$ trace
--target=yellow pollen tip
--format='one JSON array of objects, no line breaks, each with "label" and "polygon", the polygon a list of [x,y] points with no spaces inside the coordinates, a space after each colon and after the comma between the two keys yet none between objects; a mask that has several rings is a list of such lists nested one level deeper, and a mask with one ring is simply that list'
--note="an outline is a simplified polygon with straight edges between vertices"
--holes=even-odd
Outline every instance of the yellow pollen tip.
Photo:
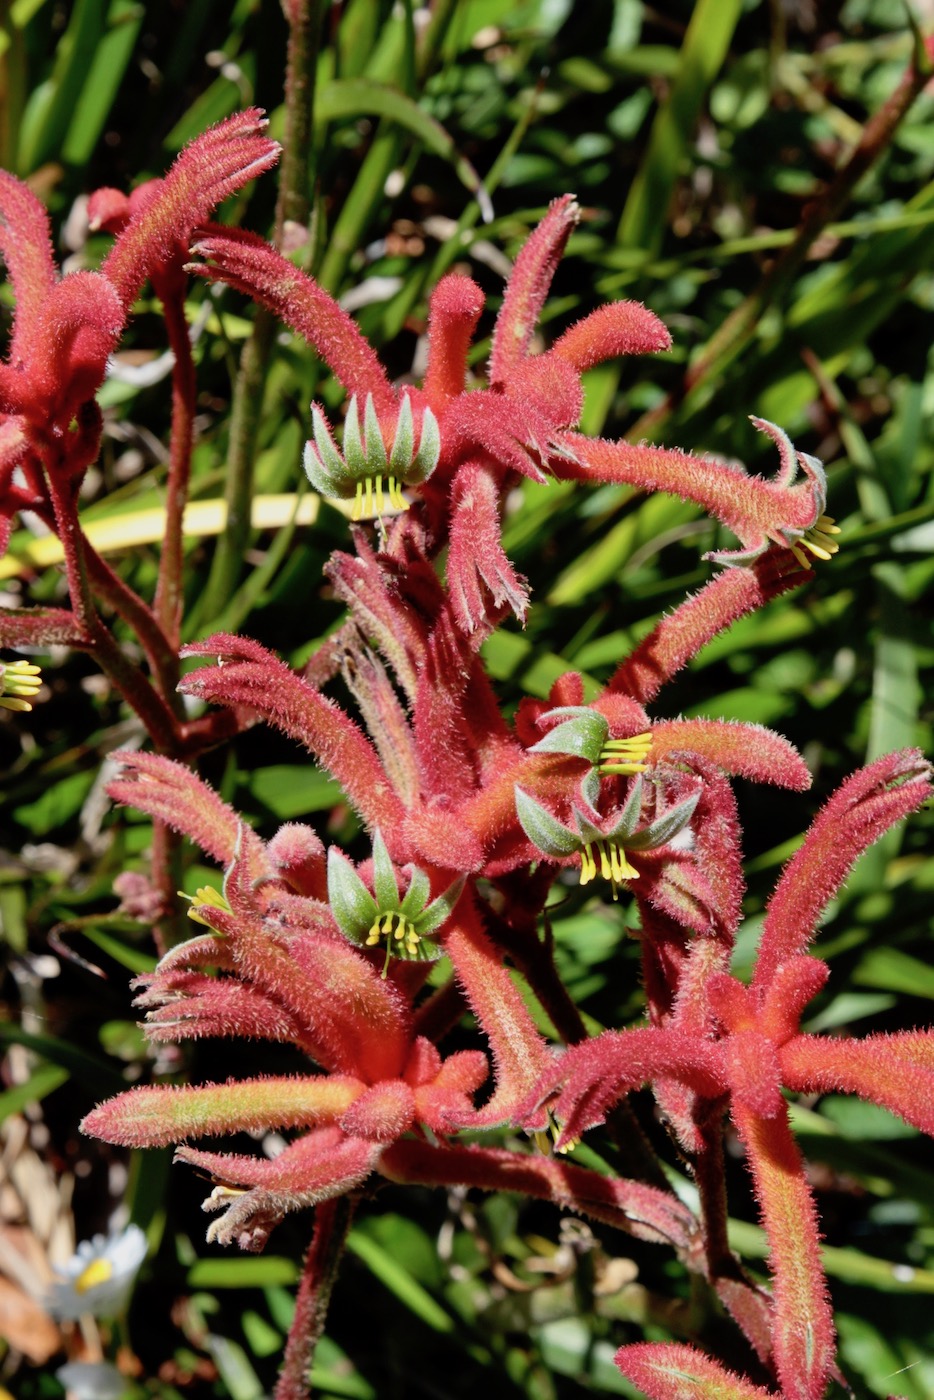
[{"label": "yellow pollen tip", "polygon": [[208,921],[198,912],[205,907],[219,909],[229,913],[232,912],[230,906],[223,893],[211,887],[199,887],[193,895],[189,895],[182,891],[177,892],[181,898],[190,901],[190,906],[187,912],[188,917],[194,921],[207,927],[211,927]]},{"label": "yellow pollen tip", "polygon": [[628,860],[625,850],[615,841],[602,838],[598,841],[584,846],[581,852],[581,869],[580,884],[585,885],[592,881],[598,873],[597,856],[599,857],[599,872],[602,877],[611,883],[613,900],[618,900],[618,888],[620,884],[638,878],[639,873]]},{"label": "yellow pollen tip", "polygon": [[829,516],[821,515],[814,525],[805,530],[799,539],[789,545],[790,550],[800,565],[805,568],[811,568],[810,561],[804,551],[808,551],[816,558],[826,562],[839,552],[839,543],[832,537],[841,533],[840,529]]},{"label": "yellow pollen tip", "polygon": [[0,707],[13,711],[27,712],[32,710],[31,700],[36,696],[41,688],[40,667],[24,661],[16,661],[5,663],[0,662]]},{"label": "yellow pollen tip", "polygon": [[409,502],[401,495],[401,484],[396,477],[379,474],[375,477],[367,477],[357,482],[352,513],[352,520],[356,521],[382,516],[388,504],[390,509],[401,511],[409,509]]},{"label": "yellow pollen tip", "polygon": [[555,1145],[561,1134],[561,1126],[549,1111],[548,1116],[547,1128],[533,1131],[531,1135],[534,1142],[539,1151],[545,1155],[565,1155],[573,1151],[581,1143],[579,1138],[569,1139],[559,1147]]},{"label": "yellow pollen tip", "polygon": [[598,772],[602,775],[633,775],[646,771],[649,765],[647,761],[652,745],[652,736],[650,731],[622,739],[610,739],[603,746],[598,761]]},{"label": "yellow pollen tip", "polygon": [[98,1285],[109,1281],[113,1273],[113,1266],[110,1260],[101,1256],[92,1260],[74,1281],[75,1290],[80,1296]]},{"label": "yellow pollen tip", "polygon": [[420,936],[411,921],[398,911],[380,911],[370,927],[366,941],[366,946],[373,946],[379,943],[382,938],[386,939],[387,955],[391,948],[397,956],[418,956]]}]

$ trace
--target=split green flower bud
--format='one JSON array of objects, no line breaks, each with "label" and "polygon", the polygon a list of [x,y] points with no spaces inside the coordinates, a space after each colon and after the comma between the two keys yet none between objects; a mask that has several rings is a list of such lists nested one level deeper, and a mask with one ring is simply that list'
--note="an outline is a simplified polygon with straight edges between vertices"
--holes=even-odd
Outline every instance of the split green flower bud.
[{"label": "split green flower bud", "polygon": [[402,400],[391,449],[387,451],[372,394],[367,394],[364,407],[364,424],[361,432],[357,395],[351,398],[344,426],[342,455],[335,444],[325,417],[316,405],[312,405],[313,440],[305,443],[304,468],[312,486],[322,495],[344,499],[354,498],[353,519],[382,515],[387,499],[391,508],[403,511],[409,507],[401,492],[402,485],[421,485],[431,474],[439,461],[441,444],[437,420],[429,408],[423,410],[420,439],[416,442],[411,398],[407,394]]},{"label": "split green flower bud", "polygon": [[[581,885],[587,884],[599,874],[611,883],[614,900],[618,899],[619,885],[639,877],[638,872],[628,858],[628,853],[652,850],[665,845],[688,825],[700,795],[694,794],[664,811],[645,827],[637,829],[642,807],[643,778],[637,775],[623,806],[611,818],[593,820],[576,805],[572,807],[573,826],[565,825],[527,793],[517,786],[515,792],[518,818],[528,838],[544,855],[557,859],[579,854],[581,863]],[[589,804],[593,785],[587,785],[584,795]]]},{"label": "split green flower bud", "polygon": [[464,877],[459,878],[434,900],[429,903],[430,883],[428,876],[417,867],[412,867],[408,888],[401,899],[394,866],[378,829],[373,838],[373,880],[375,895],[369,891],[346,856],[335,847],[331,847],[328,858],[328,894],[329,904],[340,929],[349,940],[359,945],[374,947],[386,940],[385,976],[391,956],[412,960],[431,960],[440,956],[440,948],[428,937],[440,928],[451,914],[463,891]]},{"label": "split green flower bud", "polygon": [[649,731],[626,738],[609,739],[609,725],[604,716],[594,709],[584,706],[563,706],[548,712],[541,718],[546,721],[559,716],[567,716],[531,748],[530,752],[565,754],[585,759],[602,775],[635,775],[647,770],[652,737]]}]

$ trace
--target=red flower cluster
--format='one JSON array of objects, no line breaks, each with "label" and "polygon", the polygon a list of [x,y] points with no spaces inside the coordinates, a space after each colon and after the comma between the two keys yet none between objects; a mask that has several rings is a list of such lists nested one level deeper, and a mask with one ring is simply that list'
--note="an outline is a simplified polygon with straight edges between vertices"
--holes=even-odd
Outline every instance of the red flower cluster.
[{"label": "red flower cluster", "polygon": [[[101,422],[92,398],[133,299],[147,274],[168,305],[184,272],[225,282],[263,303],[307,339],[345,388],[349,402],[341,436],[314,405],[304,466],[318,492],[355,501],[355,518],[377,514],[378,530],[352,526],[353,553],[336,551],[327,570],[347,623],[300,675],[255,641],[219,634],[184,650],[205,660],[179,689],[229,711],[232,727],[260,718],[292,737],[336,780],[371,836],[372,856],[357,867],[303,826],[286,826],[266,845],[176,756],[127,754],[111,795],[192,839],[224,869],[223,891],[200,891],[190,912],[204,931],[171,951],[137,988],[153,1042],[220,1035],[289,1042],[309,1060],[309,1073],[215,1084],[140,1087],[95,1108],[86,1131],[127,1146],[181,1145],[177,1156],[213,1175],[211,1236],[256,1250],[284,1213],[353,1193],[375,1172],[395,1181],[523,1190],[673,1247],[716,1288],[783,1396],[818,1400],[834,1372],[834,1331],[821,1267],[816,1209],[789,1126],[784,1092],[854,1091],[934,1133],[934,1033],[852,1039],[803,1035],[799,1017],[828,974],[808,950],[821,912],[862,850],[930,794],[929,767],[913,750],[882,759],[851,778],[828,803],[780,880],[765,921],[750,987],[729,975],[743,888],[734,776],[805,790],[809,771],[787,740],[758,726],[703,720],[654,721],[648,709],[663,684],[731,622],[809,578],[806,559],[836,552],[822,467],[770,424],[757,422],[779,449],[779,472],[769,481],[708,457],[581,436],[582,372],[611,356],[665,350],[668,331],[638,303],[611,304],[570,328],[543,354],[531,353],[533,333],[578,211],[571,196],[556,200],[519,255],[495,324],[486,388],[468,387],[468,351],[484,305],[480,289],[463,275],[444,278],[429,301],[429,360],[423,386],[395,388],[352,321],[321,288],[255,235],[204,225],[217,200],[276,158],[255,113],[244,113],[193,143],[166,178],[130,198],[100,192],[92,210],[118,237],[100,272],[55,279],[43,211],[24,187],[3,176],[1,242],[20,301],[12,347],[0,377],[3,417],[0,499],[5,516],[27,504],[63,531],[78,480],[96,451]],[[479,647],[509,612],[524,620],[529,591],[501,544],[504,500],[521,477],[622,482],[695,500],[736,534],[739,547],[711,557],[728,567],[657,625],[588,705],[579,675],[563,675],[545,703],[527,697],[512,723],[503,716]],[[536,927],[553,885],[571,871],[633,894],[640,914],[648,1025],[588,1038]],[[548,1154],[461,1143],[457,1133],[505,1124],[537,1134],[553,1126],[560,1151],[644,1083],[650,1085],[698,1181],[700,1214],[648,1179],[613,1179]],[[742,1139],[771,1246],[772,1293],[750,1282],[726,1242],[721,1153],[727,1111]],[[773,1393],[733,1376],[689,1346],[648,1344],[622,1350],[619,1367],[651,1395],[750,1397]],[[289,1132],[287,1147],[273,1158],[201,1150],[188,1142],[241,1130]],[[556,1054],[536,1029],[511,969],[519,970],[570,1048]],[[484,1047],[444,1055],[443,1038],[468,1005]],[[323,692],[340,668],[357,705],[353,716]],[[455,982],[429,992],[432,959],[449,957]],[[185,749],[174,718],[163,753]],[[160,613],[163,643],[172,637],[169,612]]]}]

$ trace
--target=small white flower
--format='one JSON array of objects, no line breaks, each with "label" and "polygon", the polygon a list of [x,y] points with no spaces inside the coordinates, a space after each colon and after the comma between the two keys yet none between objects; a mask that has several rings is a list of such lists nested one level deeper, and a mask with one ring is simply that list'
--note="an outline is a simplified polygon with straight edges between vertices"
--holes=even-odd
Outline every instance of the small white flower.
[{"label": "small white flower", "polygon": [[96,1363],[74,1362],[63,1366],[56,1371],[56,1377],[68,1392],[72,1400],[118,1400],[126,1394],[127,1382],[117,1369],[109,1363]]},{"label": "small white flower", "polygon": [[57,1270],[64,1278],[50,1286],[46,1301],[49,1313],[58,1320],[75,1320],[87,1314],[99,1317],[114,1317],[126,1307],[135,1277],[147,1251],[146,1237],[138,1226],[130,1225],[123,1231],[106,1239],[103,1235],[95,1235],[91,1241],[81,1241],[73,1257]]}]

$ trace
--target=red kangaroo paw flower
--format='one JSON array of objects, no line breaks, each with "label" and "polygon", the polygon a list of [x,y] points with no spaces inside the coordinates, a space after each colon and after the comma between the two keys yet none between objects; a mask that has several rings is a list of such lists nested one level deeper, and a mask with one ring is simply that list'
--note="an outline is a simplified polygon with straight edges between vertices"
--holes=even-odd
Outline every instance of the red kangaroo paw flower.
[{"label": "red kangaroo paw flower", "polygon": [[255,1252],[263,1248],[273,1227],[288,1213],[345,1194],[363,1182],[379,1160],[381,1145],[344,1135],[338,1127],[324,1127],[305,1134],[272,1160],[228,1154],[206,1152],[181,1146],[174,1157],[212,1175],[219,1183],[202,1206],[208,1212],[223,1211],[223,1216],[210,1225],[207,1238],[227,1246],[235,1241],[243,1249]]},{"label": "red kangaroo paw flower", "polygon": [[436,287],[429,301],[428,360],[424,383],[424,392],[429,405],[438,416],[449,401],[464,393],[467,368],[467,358],[473,334],[484,306],[483,290],[471,279],[458,274],[448,274]]},{"label": "red kangaroo paw flower", "polygon": [[774,1283],[773,1353],[784,1400],[821,1400],[834,1367],[835,1334],[820,1257],[819,1230],[813,1197],[805,1179],[803,1161],[791,1133],[785,1108],[766,1121],[733,1099],[732,1116],[746,1149],[755,1192],[770,1245],[769,1261]]},{"label": "red kangaroo paw flower", "polygon": [[657,760],[678,751],[700,755],[730,775],[800,791],[806,791],[812,780],[809,770],[797,750],[782,736],[760,725],[737,721],[695,719],[691,720],[657,721],[652,728],[652,754]]},{"label": "red kangaroo paw flower", "polygon": [[675,1343],[640,1343],[622,1347],[615,1355],[615,1363],[625,1377],[640,1388],[650,1400],[770,1400],[774,1393],[741,1378],[691,1346]]},{"label": "red kangaroo paw flower", "polygon": [[195,670],[182,680],[179,690],[226,706],[245,706],[305,745],[341,784],[348,798],[368,824],[393,831],[402,821],[403,809],[399,797],[392,791],[375,748],[351,719],[335,704],[257,643],[245,644],[242,639],[218,635],[184,649],[181,655],[215,657],[220,664]]},{"label": "red kangaroo paw flower", "polygon": [[726,1089],[721,1053],[716,1045],[702,1037],[661,1028],[651,1027],[602,1034],[568,1050],[542,1075],[526,1108],[548,1100],[550,1109],[563,1128],[557,1146],[604,1121],[609,1109],[630,1091],[659,1078],[674,1078],[706,1098],[719,1098]]},{"label": "red kangaroo paw flower", "polygon": [[356,1079],[332,1075],[324,1077],[271,1077],[190,1087],[159,1086],[135,1088],[96,1107],[83,1121],[80,1128],[89,1135],[124,1146],[141,1147],[163,1146],[186,1139],[243,1130],[257,1132],[273,1128],[302,1127],[336,1121],[362,1093],[365,1086]]},{"label": "red kangaroo paw flower", "polygon": [[120,775],[108,784],[107,791],[114,800],[133,807],[165,822],[176,831],[187,836],[222,866],[228,866],[232,861],[243,824],[237,813],[187,766],[159,755],[119,750],[111,757],[122,765]]},{"label": "red kangaroo paw flower", "polygon": [[931,768],[918,750],[908,749],[883,757],[851,776],[827,801],[810,828],[800,849],[785,867],[768,907],[755,968],[754,985],[766,987],[780,963],[808,948],[823,909],[838,890],[860,854],[896,822],[919,808],[931,793]]},{"label": "red kangaroo paw flower", "polygon": [[77,272],[68,275],[51,288],[42,309],[37,315],[27,360],[23,364],[24,387],[23,394],[34,431],[45,434],[49,418],[62,428],[67,428],[82,404],[93,396],[103,380],[108,356],[114,348],[124,323],[124,312],[114,289],[102,275],[91,272]]},{"label": "red kangaroo paw flower", "polygon": [[[568,453],[567,460],[556,457],[553,468],[559,477],[622,482],[644,490],[663,491],[700,504],[737,535],[742,545],[739,550],[714,552],[706,556],[722,564],[749,564],[766,552],[771,541],[791,550],[804,568],[807,563],[801,547],[807,547],[816,557],[829,558],[838,548],[826,531],[836,532],[832,522],[825,516],[826,478],[819,460],[794,450],[782,430],[764,420],[753,419],[754,424],[774,440],[780,451],[780,469],[772,481],[748,474],[734,465],[669,449],[592,439],[570,432],[558,432],[554,444]],[[793,484],[799,464],[806,478],[803,483]]]},{"label": "red kangaroo paw flower", "polygon": [[934,1136],[934,1030],[920,1030],[890,1035],[878,1034],[859,1039],[800,1035],[789,1040],[781,1047],[780,1056],[783,1079],[788,1088],[807,1093],[849,1092],[889,1109],[926,1134]]},{"label": "red kangaroo paw flower", "polygon": [[661,687],[710,641],[736,621],[801,583],[808,577],[785,550],[771,549],[748,568],[730,569],[715,577],[696,594],[690,596],[670,614],[664,617],[615,672],[607,687],[610,692],[622,691],[645,704],[654,699]]},{"label": "red kangaroo paw flower", "polygon": [[495,1069],[496,1089],[493,1098],[477,1115],[477,1123],[494,1124],[509,1121],[514,1115],[516,1106],[527,1098],[546,1061],[547,1051],[521,996],[505,968],[501,957],[483,930],[475,904],[465,895],[443,941],[465,996],[490,1044]]},{"label": "red kangaroo paw flower", "polygon": [[523,245],[508,281],[502,305],[494,329],[489,368],[491,385],[505,384],[526,353],[557,267],[571,232],[578,222],[580,211],[573,196],[566,195],[552,201],[546,216]]},{"label": "red kangaroo paw flower", "polygon": [[152,1043],[170,1043],[213,1037],[260,1039],[298,1045],[313,1057],[316,1044],[295,1015],[258,989],[233,977],[211,976],[195,972],[160,973],[152,976],[143,992],[137,996],[135,1004],[146,1009],[145,1033]]},{"label": "red kangaroo paw flower", "polygon": [[655,314],[638,302],[622,301],[604,306],[577,322],[555,342],[551,352],[567,360],[579,374],[597,364],[623,355],[652,353],[669,349],[672,343],[669,331]]},{"label": "red kangaroo paw flower", "polygon": [[515,572],[500,543],[500,487],[492,470],[481,463],[467,462],[458,469],[451,495],[452,509],[449,550],[446,573],[451,604],[459,627],[467,634],[474,634],[477,645],[491,632],[507,608],[524,624],[529,598],[526,581]]},{"label": "red kangaroo paw flower", "polygon": [[163,180],[155,182],[117,238],[101,269],[118,293],[124,308],[128,310],[151,270],[170,259],[178,244],[187,244],[194,229],[204,223],[215,207],[231,194],[276,163],[281,148],[264,134],[267,123],[260,110],[252,107],[234,115],[197,137],[182,151]]},{"label": "red kangaroo paw flower", "polygon": [[202,264],[189,264],[188,271],[232,286],[266,306],[304,338],[318,353],[350,395],[358,395],[362,404],[368,394],[372,395],[379,414],[398,412],[395,393],[378,358],[353,321],[332,297],[261,238],[245,231],[215,230],[201,235],[192,250],[206,261]]},{"label": "red kangaroo paw flower", "polygon": [[27,361],[57,275],[53,258],[49,217],[43,205],[27,186],[5,171],[0,171],[0,250],[15,297],[16,312],[9,352],[9,363],[15,370]]}]

